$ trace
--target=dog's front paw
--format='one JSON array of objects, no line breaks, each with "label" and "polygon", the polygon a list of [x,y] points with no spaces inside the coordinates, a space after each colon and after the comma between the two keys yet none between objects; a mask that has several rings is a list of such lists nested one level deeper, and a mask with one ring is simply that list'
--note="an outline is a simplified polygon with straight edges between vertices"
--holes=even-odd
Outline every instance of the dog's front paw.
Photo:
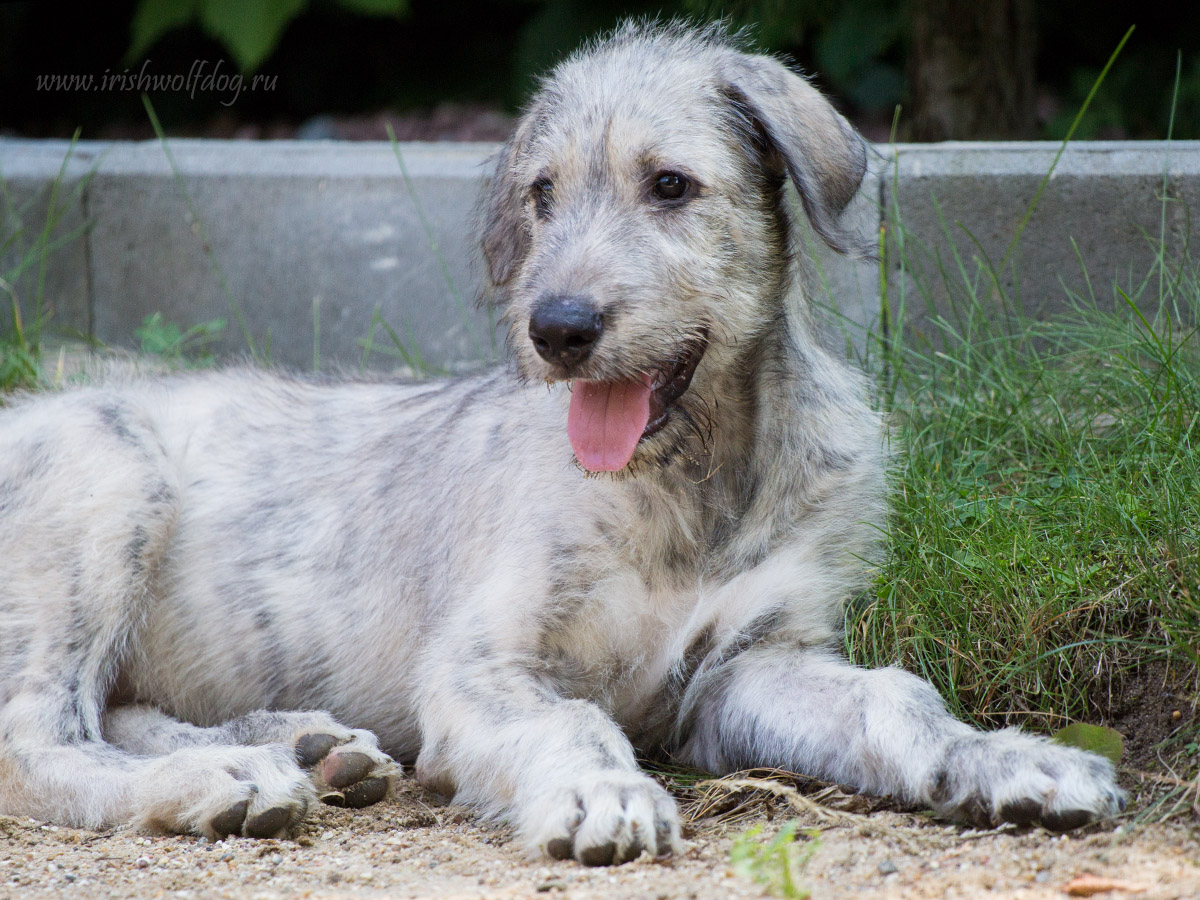
[{"label": "dog's front paw", "polygon": [[575,783],[539,794],[520,814],[520,830],[530,848],[556,859],[574,858],[588,866],[619,864],[635,859],[644,851],[652,856],[662,858],[681,851],[679,823],[674,801],[665,790],[649,778],[638,773],[605,772],[582,778]]},{"label": "dog's front paw", "polygon": [[378,749],[376,737],[369,731],[344,728],[331,720],[320,725],[307,727],[293,736],[293,747],[298,765],[308,770],[319,799],[326,804],[340,807],[361,808],[381,801],[390,791],[395,780],[401,773],[400,766]]},{"label": "dog's front paw", "polygon": [[1113,766],[1104,757],[1011,730],[955,739],[932,776],[928,799],[938,814],[979,827],[993,827],[1007,821],[1022,825],[1038,823],[1053,831],[1068,831],[1125,809],[1125,796],[1115,783]]}]

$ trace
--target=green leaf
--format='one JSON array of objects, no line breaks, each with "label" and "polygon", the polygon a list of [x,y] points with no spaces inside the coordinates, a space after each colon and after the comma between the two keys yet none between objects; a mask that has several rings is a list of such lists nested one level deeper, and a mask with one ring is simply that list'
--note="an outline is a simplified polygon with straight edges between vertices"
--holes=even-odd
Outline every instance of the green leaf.
[{"label": "green leaf", "polygon": [[[287,25],[308,5],[308,0],[140,0],[131,24],[131,43],[125,59],[127,64],[137,61],[166,33],[199,21],[210,35],[223,45],[244,72],[254,71],[271,55]],[[352,12],[362,15],[399,17],[408,11],[409,0],[335,0],[339,5]]]},{"label": "green leaf", "polygon": [[1110,728],[1082,723],[1075,723],[1064,728],[1053,735],[1052,740],[1057,743],[1096,753],[1109,759],[1114,766],[1119,764],[1123,754],[1124,739],[1120,733]]},{"label": "green leaf", "polygon": [[183,338],[181,330],[176,324],[165,321],[161,313],[156,312],[145,317],[141,325],[135,329],[135,336],[140,340],[141,350],[145,353],[160,355],[170,355],[178,352]]},{"label": "green leaf", "polygon": [[257,69],[272,53],[286,27],[307,5],[308,0],[203,0],[200,17],[205,30],[224,45],[243,72],[251,72]]},{"label": "green leaf", "polygon": [[337,0],[339,5],[353,12],[365,15],[398,17],[408,11],[408,0]]},{"label": "green leaf", "polygon": [[188,25],[196,20],[201,0],[141,0],[134,14],[130,29],[131,44],[125,56],[126,63],[131,63],[143,58],[148,50],[167,32]]},{"label": "green leaf", "polygon": [[186,354],[189,359],[203,363],[211,359],[210,355],[203,352],[204,346],[220,335],[228,323],[222,318],[199,323],[184,331],[177,324],[167,321],[159,311],[145,317],[141,325],[135,329],[135,336],[139,339],[142,352],[181,361]]}]

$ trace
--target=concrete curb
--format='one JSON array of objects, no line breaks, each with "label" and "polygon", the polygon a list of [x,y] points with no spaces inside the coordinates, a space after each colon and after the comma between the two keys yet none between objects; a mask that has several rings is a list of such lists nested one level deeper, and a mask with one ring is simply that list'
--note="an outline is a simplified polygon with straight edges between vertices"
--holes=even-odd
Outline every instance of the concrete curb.
[{"label": "concrete curb", "polygon": [[[353,365],[363,359],[363,342],[374,326],[374,365],[391,366],[414,349],[435,366],[457,369],[500,354],[487,315],[474,307],[480,279],[474,236],[475,206],[495,144],[404,144],[399,147],[409,178],[407,184],[391,146],[375,143],[170,141],[177,177],[160,143],[78,143],[68,159],[66,141],[0,140],[0,176],[9,198],[7,236],[18,218],[25,237],[0,255],[0,272],[10,271],[21,247],[40,231],[55,180],[62,213],[55,236],[86,228],[84,238],[66,242],[49,257],[43,289],[57,327],[116,345],[131,345],[135,327],[153,311],[183,326],[223,317],[230,323],[213,350],[230,356],[269,344],[273,361],[310,369],[318,349],[321,360]],[[1038,316],[1063,308],[1068,291],[1087,292],[1081,259],[1101,303],[1111,297],[1113,280],[1134,287],[1154,258],[1145,236],[1156,236],[1165,220],[1168,249],[1177,253],[1187,244],[1190,209],[1200,209],[1200,143],[1095,142],[1071,145],[1062,156],[1000,282]],[[888,222],[886,263],[893,274],[890,301],[905,293],[914,328],[924,316],[946,312],[960,286],[941,282],[939,271],[961,260],[983,301],[996,294],[984,258],[997,265],[1059,149],[1055,144],[957,144],[878,146],[875,171],[847,214],[855,226],[872,233]],[[856,345],[880,315],[878,268],[839,258],[808,236],[814,252],[813,293],[843,316]],[[38,280],[35,264],[13,286],[28,308]],[[236,321],[230,298],[243,313],[250,343]],[[379,322],[386,322],[405,347],[398,350]],[[908,264],[899,278],[901,237]]]},{"label": "concrete curb", "polygon": [[[951,316],[955,304],[971,299],[966,284],[974,283],[974,299],[987,304],[999,302],[997,282],[1011,303],[1019,304],[1028,315],[1043,317],[1066,310],[1073,297],[1111,310],[1124,304],[1113,292],[1117,283],[1137,300],[1139,286],[1153,263],[1161,230],[1168,258],[1177,258],[1188,248],[1190,209],[1200,210],[1200,142],[1088,142],[1071,145],[1054,166],[1060,145],[1041,143],[905,145],[890,153],[890,171],[880,203],[889,226],[888,264],[893,285],[908,289],[909,324],[918,328],[929,315]],[[1039,189],[1043,191],[1032,215],[1024,221]],[[903,254],[897,253],[901,230],[906,241]],[[907,278],[897,278],[903,257]],[[1143,297],[1149,309],[1158,298]],[[1020,242],[1010,246],[1019,231]]]}]

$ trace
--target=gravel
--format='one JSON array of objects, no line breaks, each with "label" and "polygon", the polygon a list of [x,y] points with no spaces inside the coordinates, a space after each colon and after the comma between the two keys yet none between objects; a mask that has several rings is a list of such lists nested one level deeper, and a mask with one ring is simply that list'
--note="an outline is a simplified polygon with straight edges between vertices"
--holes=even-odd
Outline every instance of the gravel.
[{"label": "gravel", "polygon": [[[96,832],[42,824],[31,819],[0,817],[0,900],[31,897],[274,900],[297,898],[584,898],[655,900],[764,897],[761,887],[729,867],[729,849],[740,832],[759,823],[770,837],[790,813],[767,804],[755,818],[729,823],[708,819],[689,826],[686,853],[666,865],[644,858],[614,869],[587,869],[574,863],[527,859],[504,830],[482,824],[460,807],[445,806],[411,782],[404,782],[393,798],[364,811],[323,808],[289,840],[229,839],[212,843],[202,839],[141,834],[128,829]],[[1200,826],[1110,824],[1067,836],[1054,836],[1038,829],[978,833],[907,813],[877,812],[825,830],[803,880],[816,900],[827,898],[1062,898],[1069,881],[1085,873],[1115,880],[1142,890],[1110,895],[1149,900],[1200,898]]]}]

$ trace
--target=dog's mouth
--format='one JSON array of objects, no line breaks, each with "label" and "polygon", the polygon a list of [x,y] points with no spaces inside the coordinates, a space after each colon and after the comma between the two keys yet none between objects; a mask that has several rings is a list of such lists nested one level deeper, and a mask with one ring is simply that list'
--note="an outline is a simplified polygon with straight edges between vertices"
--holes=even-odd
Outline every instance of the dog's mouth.
[{"label": "dog's mouth", "polygon": [[707,348],[707,331],[684,345],[679,354],[664,365],[627,380],[611,381],[576,380],[573,384],[568,420],[568,436],[577,459],[584,468],[593,472],[614,472],[623,469],[632,458],[640,442],[654,435],[666,425],[673,407],[688,390],[697,367]]}]

